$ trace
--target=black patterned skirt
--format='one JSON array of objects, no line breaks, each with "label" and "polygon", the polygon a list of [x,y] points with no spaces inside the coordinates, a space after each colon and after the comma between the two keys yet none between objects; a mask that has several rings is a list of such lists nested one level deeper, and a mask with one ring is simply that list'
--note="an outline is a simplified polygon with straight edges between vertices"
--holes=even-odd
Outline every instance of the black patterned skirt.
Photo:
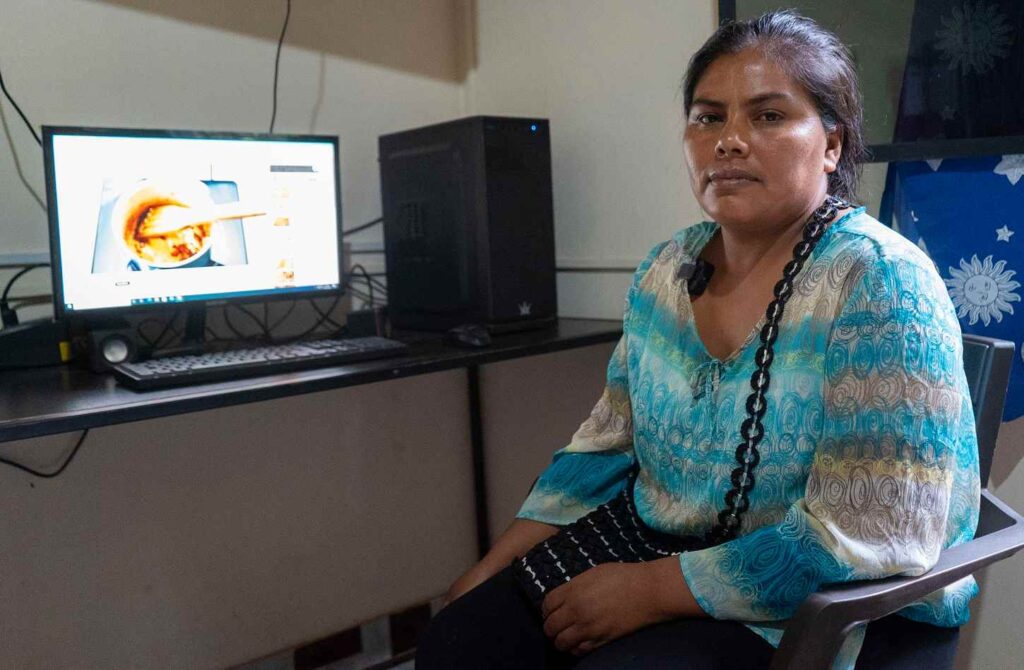
[{"label": "black patterned skirt", "polygon": [[631,476],[621,494],[574,522],[561,528],[557,534],[535,546],[523,556],[512,563],[513,573],[531,601],[539,608],[547,593],[589,569],[603,563],[618,562],[633,563],[650,561],[708,547],[705,539],[694,536],[674,536],[651,529],[638,517],[633,499],[635,476]]}]

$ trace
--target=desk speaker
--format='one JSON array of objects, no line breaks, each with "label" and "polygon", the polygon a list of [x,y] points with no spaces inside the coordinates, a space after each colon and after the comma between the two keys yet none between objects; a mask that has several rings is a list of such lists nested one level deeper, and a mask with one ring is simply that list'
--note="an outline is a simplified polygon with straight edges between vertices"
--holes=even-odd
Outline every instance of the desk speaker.
[{"label": "desk speaker", "polygon": [[93,371],[100,372],[108,370],[114,365],[127,362],[132,362],[138,358],[139,348],[137,337],[133,331],[125,329],[110,330],[99,329],[89,331],[87,338],[88,356],[90,367]]}]

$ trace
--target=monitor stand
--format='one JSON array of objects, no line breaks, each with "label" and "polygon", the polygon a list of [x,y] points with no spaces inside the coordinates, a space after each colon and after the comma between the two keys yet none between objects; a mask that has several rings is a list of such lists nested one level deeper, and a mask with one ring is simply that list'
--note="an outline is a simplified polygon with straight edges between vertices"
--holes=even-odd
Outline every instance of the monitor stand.
[{"label": "monitor stand", "polygon": [[197,355],[203,353],[206,349],[205,341],[206,319],[206,304],[185,307],[186,320],[183,334],[180,341],[177,345],[153,351],[150,358],[158,358],[185,355]]},{"label": "monitor stand", "polygon": [[181,348],[191,350],[190,353],[201,353],[205,347],[206,313],[206,307],[204,303],[194,306],[187,307],[186,317],[186,321],[181,343]]}]

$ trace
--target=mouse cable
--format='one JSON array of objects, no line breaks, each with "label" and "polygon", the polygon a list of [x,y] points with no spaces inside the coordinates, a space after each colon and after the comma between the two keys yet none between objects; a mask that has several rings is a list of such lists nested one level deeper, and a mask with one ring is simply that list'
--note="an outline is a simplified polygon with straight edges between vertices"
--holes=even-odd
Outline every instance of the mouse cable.
[{"label": "mouse cable", "polygon": [[289,22],[291,7],[291,0],[287,0],[285,17],[277,45],[274,66],[273,89],[272,112],[269,129],[270,134],[274,132],[274,128],[277,111],[279,63],[283,43]]},{"label": "mouse cable", "polygon": [[0,70],[0,89],[19,115],[22,120],[25,124],[38,144],[42,147],[42,142],[40,137],[24,113],[8,91],[4,82],[2,74]]},{"label": "mouse cable", "polygon": [[86,428],[83,431],[73,449],[60,467],[54,471],[50,472],[43,472],[35,470],[22,464],[0,456],[0,463],[19,469],[37,477],[49,479],[57,477],[65,470],[75,457],[89,433],[90,429]]}]

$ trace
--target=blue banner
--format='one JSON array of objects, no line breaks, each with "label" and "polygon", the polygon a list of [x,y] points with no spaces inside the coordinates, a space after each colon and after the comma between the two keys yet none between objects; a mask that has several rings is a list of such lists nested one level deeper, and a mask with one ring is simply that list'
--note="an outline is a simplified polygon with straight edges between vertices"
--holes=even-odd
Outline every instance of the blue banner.
[{"label": "blue banner", "polygon": [[1004,415],[1005,422],[1024,415],[1024,311],[1020,277],[1024,267],[1024,154],[895,163],[890,165],[880,218],[915,243],[930,256],[946,284],[964,332],[1013,341],[1017,346]]}]

